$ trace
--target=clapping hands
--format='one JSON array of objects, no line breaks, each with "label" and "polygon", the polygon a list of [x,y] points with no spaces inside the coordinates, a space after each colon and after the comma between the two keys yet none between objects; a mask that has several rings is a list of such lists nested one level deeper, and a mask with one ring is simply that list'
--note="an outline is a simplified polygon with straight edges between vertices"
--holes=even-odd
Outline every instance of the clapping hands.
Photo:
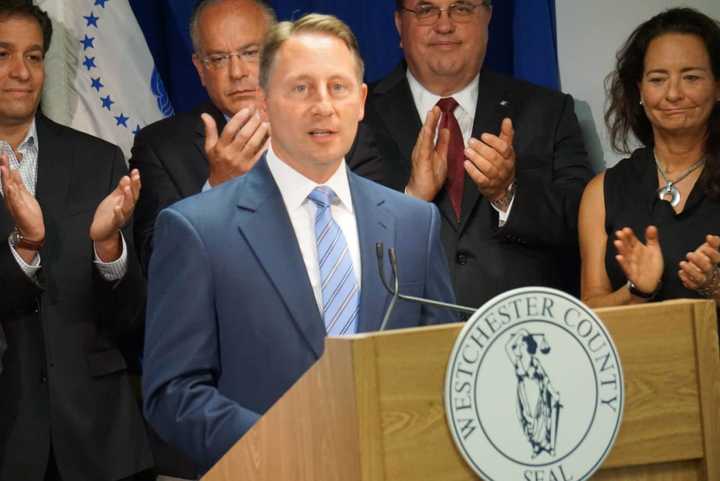
[{"label": "clapping hands", "polygon": [[117,186],[97,207],[90,229],[90,237],[95,243],[95,249],[101,261],[108,262],[115,260],[122,254],[122,245],[119,233],[120,229],[126,225],[132,214],[139,196],[141,186],[140,175],[138,169],[133,169],[129,174],[120,179]]}]

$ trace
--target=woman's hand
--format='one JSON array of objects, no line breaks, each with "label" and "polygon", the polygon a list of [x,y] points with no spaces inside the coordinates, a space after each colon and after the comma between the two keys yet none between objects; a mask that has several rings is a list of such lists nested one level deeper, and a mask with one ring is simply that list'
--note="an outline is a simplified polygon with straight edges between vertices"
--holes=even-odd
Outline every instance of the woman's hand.
[{"label": "woman's hand", "polygon": [[645,233],[646,243],[642,243],[630,228],[626,227],[616,232],[616,238],[614,245],[618,252],[616,259],[628,279],[642,292],[651,293],[657,289],[660,283],[664,267],[664,263],[659,241],[658,232],[656,226],[648,226]]},{"label": "woman's hand", "polygon": [[687,289],[698,290],[709,297],[716,297],[720,292],[720,272],[718,272],[718,264],[720,264],[720,236],[714,235],[706,235],[706,242],[701,245],[694,251],[687,254],[685,260],[679,263],[680,270],[678,271],[678,275],[682,283]]}]

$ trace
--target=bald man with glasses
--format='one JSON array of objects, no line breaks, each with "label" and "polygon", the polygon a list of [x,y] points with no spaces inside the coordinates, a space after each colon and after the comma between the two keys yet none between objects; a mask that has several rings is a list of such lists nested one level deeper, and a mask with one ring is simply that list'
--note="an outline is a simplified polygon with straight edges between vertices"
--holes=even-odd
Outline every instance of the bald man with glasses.
[{"label": "bald man with glasses", "polygon": [[493,296],[509,289],[527,285],[553,286],[577,294],[578,285],[577,206],[584,186],[592,174],[574,110],[572,97],[492,72],[483,67],[492,12],[492,1],[396,0],[395,22],[405,59],[390,75],[373,86],[368,98],[360,148],[353,153],[355,163],[378,155],[383,161],[383,183],[410,196],[434,202],[443,214],[442,236],[458,300],[463,305],[478,306]]},{"label": "bald man with glasses", "polygon": [[[192,61],[210,100],[192,111],[159,121],[143,129],[135,138],[130,166],[139,170],[143,179],[143,189],[136,209],[134,223],[136,243],[143,270],[146,274],[153,245],[154,224],[159,211],[181,199],[209,189],[248,172],[266,150],[270,135],[270,128],[259,97],[258,76],[260,49],[265,34],[276,22],[275,15],[268,2],[261,0],[202,0],[197,4],[190,20],[189,30],[194,51]],[[376,158],[368,158],[360,163],[349,162],[348,166],[357,174],[378,180],[381,168]]]}]

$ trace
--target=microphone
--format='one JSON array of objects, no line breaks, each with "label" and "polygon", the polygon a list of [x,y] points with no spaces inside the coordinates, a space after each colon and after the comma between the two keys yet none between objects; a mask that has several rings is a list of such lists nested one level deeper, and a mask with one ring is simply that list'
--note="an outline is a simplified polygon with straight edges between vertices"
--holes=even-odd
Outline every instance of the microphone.
[{"label": "microphone", "polygon": [[386,279],[384,271],[384,244],[379,241],[376,245],[376,251],[379,273],[382,283],[385,288],[392,296],[390,303],[386,311],[382,322],[379,331],[385,330],[393,310],[398,299],[430,306],[453,310],[465,313],[473,313],[478,309],[465,306],[438,301],[419,297],[404,295],[399,292],[399,272],[396,252],[394,248],[388,248],[388,255],[392,271],[393,281],[392,289]]}]

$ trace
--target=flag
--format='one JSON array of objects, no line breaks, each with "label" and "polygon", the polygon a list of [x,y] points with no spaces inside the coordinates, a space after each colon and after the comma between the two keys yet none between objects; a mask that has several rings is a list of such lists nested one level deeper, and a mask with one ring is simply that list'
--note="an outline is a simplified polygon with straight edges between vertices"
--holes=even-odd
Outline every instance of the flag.
[{"label": "flag", "polygon": [[46,78],[41,107],[44,114],[55,121],[117,144],[128,159],[135,134],[145,125],[173,114],[173,109],[142,32],[127,0],[35,0],[35,4],[47,12],[53,21],[53,39],[45,63]]},{"label": "flag", "polygon": [[164,81],[169,96],[176,112],[189,112],[202,103],[208,102],[209,98],[191,61],[193,50],[189,32],[189,20],[197,0],[130,0],[130,5],[143,32],[149,48],[155,61],[155,65]]},{"label": "flag", "polygon": [[556,89],[560,88],[555,15],[555,0],[515,0],[513,24],[514,44],[514,58],[513,73],[515,77],[525,79],[537,84]]}]

